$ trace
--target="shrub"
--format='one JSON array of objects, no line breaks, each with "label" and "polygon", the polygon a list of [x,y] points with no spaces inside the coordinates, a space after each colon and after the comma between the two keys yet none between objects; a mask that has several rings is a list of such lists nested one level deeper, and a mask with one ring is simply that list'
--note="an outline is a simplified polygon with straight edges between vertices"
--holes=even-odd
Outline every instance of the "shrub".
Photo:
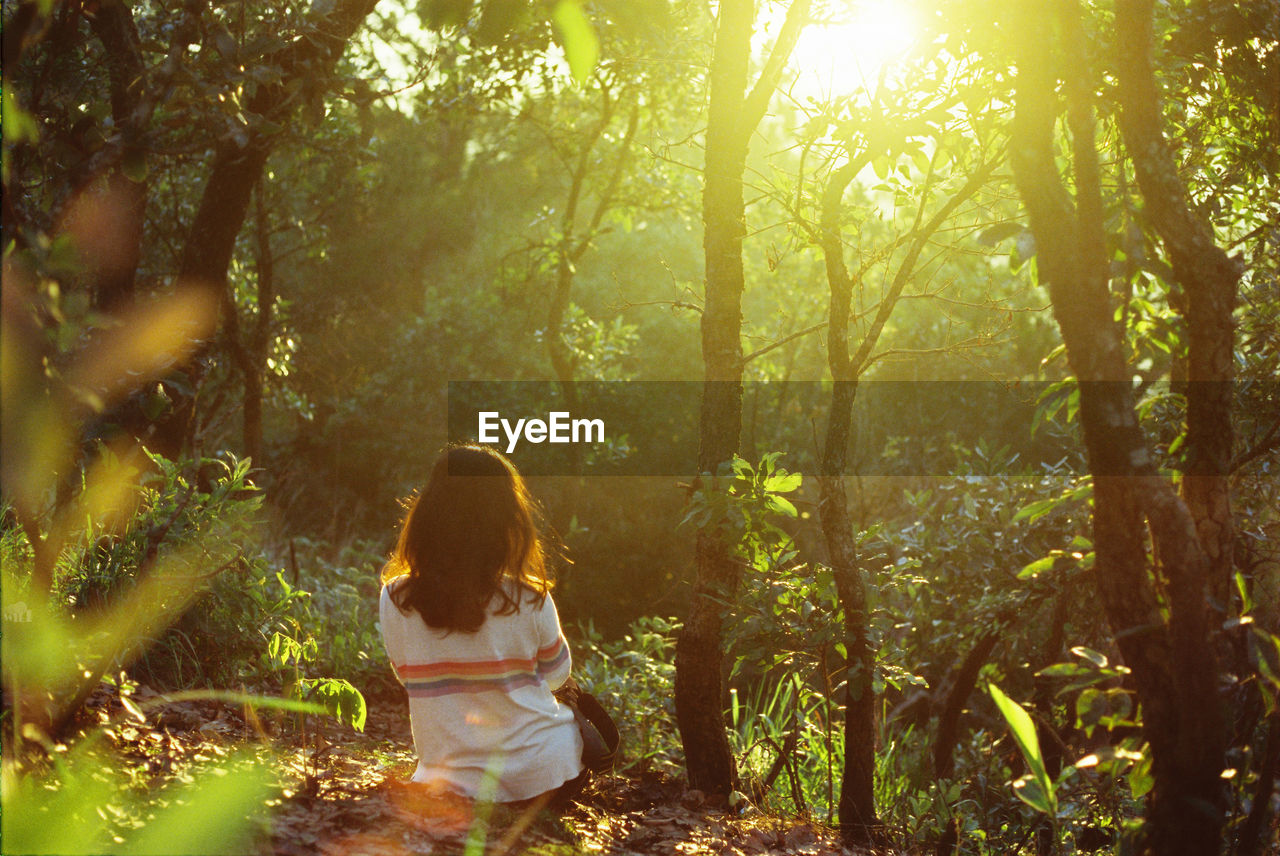
[{"label": "shrub", "polygon": [[642,617],[632,624],[629,633],[619,640],[606,642],[591,623],[578,627],[582,640],[575,653],[575,679],[583,690],[597,697],[616,722],[622,739],[618,772],[634,769],[679,774],[683,769],[683,754],[678,744],[673,697],[675,638],[679,624],[673,619]]}]

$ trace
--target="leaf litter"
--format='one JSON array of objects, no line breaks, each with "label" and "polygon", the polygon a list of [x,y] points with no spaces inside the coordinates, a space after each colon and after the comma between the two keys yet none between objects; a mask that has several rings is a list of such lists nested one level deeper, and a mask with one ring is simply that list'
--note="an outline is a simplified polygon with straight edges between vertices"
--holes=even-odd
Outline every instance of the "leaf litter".
[{"label": "leaf litter", "polygon": [[[735,811],[664,773],[646,772],[604,776],[593,781],[569,810],[561,815],[499,805],[487,807],[445,794],[433,794],[407,781],[415,766],[407,708],[392,698],[371,705],[364,734],[314,717],[306,746],[288,731],[288,714],[263,715],[226,702],[201,700],[161,703],[159,695],[142,685],[123,703],[114,687],[103,684],[88,700],[85,708],[146,789],[153,790],[173,780],[189,780],[199,766],[224,758],[237,748],[254,747],[259,760],[272,764],[278,787],[260,831],[257,856],[320,856],[430,854],[437,856],[530,854],[534,856],[630,856],[796,854],[852,854],[861,852],[842,847],[834,828],[804,819],[769,816],[745,802]],[[138,705],[149,709],[139,722]]]}]

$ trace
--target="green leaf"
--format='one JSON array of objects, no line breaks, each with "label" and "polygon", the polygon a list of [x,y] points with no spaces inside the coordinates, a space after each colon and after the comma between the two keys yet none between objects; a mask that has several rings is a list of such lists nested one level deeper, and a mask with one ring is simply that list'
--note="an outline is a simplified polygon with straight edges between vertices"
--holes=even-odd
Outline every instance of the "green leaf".
[{"label": "green leaf", "polygon": [[156,390],[145,395],[141,403],[141,409],[149,421],[156,421],[168,409],[171,403],[170,399],[165,395],[162,387],[157,385]]},{"label": "green leaf", "polygon": [[1062,493],[1058,496],[1032,502],[1020,509],[1013,518],[1013,523],[1025,520],[1033,522],[1049,513],[1061,505],[1075,501],[1091,499],[1092,495],[1092,482],[1087,482]]},{"label": "green leaf", "polygon": [[551,17],[574,79],[580,84],[584,83],[597,62],[599,47],[595,33],[578,0],[559,0],[552,11]]},{"label": "green leaf", "polygon": [[1094,650],[1084,646],[1075,646],[1070,649],[1071,653],[1075,655],[1091,662],[1099,668],[1106,668],[1108,665],[1108,660],[1106,656]]},{"label": "green leaf", "polygon": [[[1056,815],[1056,793],[1045,768],[1037,733],[1031,717],[1023,707],[1008,697],[995,684],[988,684],[988,691],[1006,721],[1038,787],[1038,791],[1028,791],[1025,782],[1021,788],[1015,783],[1015,792],[1029,804],[1050,815]],[[1040,804],[1031,801],[1043,797]]]},{"label": "green leaf", "polygon": [[772,495],[768,497],[767,503],[770,510],[787,516],[793,518],[797,517],[798,513],[797,509],[790,501],[783,497]]},{"label": "green leaf", "polygon": [[[1280,690],[1280,677],[1271,666],[1269,656],[1259,656],[1257,661],[1259,669],[1262,675],[1276,690]],[[1280,658],[1280,637],[1255,627],[1255,634],[1265,645],[1269,643],[1275,648],[1277,658]]]},{"label": "green leaf", "polygon": [[1031,774],[1027,774],[1014,781],[1012,787],[1016,796],[1024,802],[1037,810],[1047,814],[1052,814],[1056,811],[1051,793],[1046,794],[1040,781]]},{"label": "green leaf", "polygon": [[1012,522],[1018,522],[1025,520],[1032,522],[1046,515],[1064,501],[1064,497],[1054,497],[1035,501],[1020,509],[1013,518]]},{"label": "green leaf", "polygon": [[1089,688],[1082,691],[1076,699],[1076,711],[1077,727],[1082,729],[1087,737],[1091,737],[1094,728],[1107,710],[1106,697],[1101,691],[1095,688]]},{"label": "green leaf", "polygon": [[782,470],[782,474],[772,476],[765,480],[763,486],[765,490],[775,493],[788,493],[796,490],[802,485],[802,475],[798,473],[789,474]]},{"label": "green leaf", "polygon": [[268,646],[268,654],[272,663],[278,667],[284,667],[291,662],[296,663],[301,662],[301,656],[303,652],[302,645],[292,638],[277,631],[273,635]]},{"label": "green leaf", "polygon": [[1046,667],[1037,672],[1037,676],[1048,677],[1075,677],[1083,675],[1094,676],[1096,673],[1077,663],[1057,663]]},{"label": "green leaf", "polygon": [[1051,554],[1028,564],[1021,569],[1017,575],[1017,579],[1024,580],[1036,577],[1041,573],[1050,570],[1058,559],[1057,555]]},{"label": "green leaf", "polygon": [[365,699],[358,689],[344,679],[332,678],[319,678],[317,679],[304,679],[301,683],[306,688],[307,696],[322,705],[331,716],[358,731],[363,731],[367,716],[367,707]]},{"label": "green leaf", "polygon": [[1151,761],[1150,752],[1144,747],[1142,759],[1133,764],[1128,773],[1128,779],[1133,799],[1140,799],[1152,790],[1154,783],[1154,778],[1151,771]]}]

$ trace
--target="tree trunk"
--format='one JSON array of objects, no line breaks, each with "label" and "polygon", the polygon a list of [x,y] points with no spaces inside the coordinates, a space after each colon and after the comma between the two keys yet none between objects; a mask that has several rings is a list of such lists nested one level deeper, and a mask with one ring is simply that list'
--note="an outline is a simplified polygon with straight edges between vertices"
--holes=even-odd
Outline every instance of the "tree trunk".
[{"label": "tree trunk", "polygon": [[949,779],[955,774],[954,755],[959,738],[960,717],[967,700],[974,690],[981,670],[986,664],[1005,631],[1002,626],[980,637],[956,670],[940,713],[933,755],[935,779]]},{"label": "tree trunk", "polygon": [[839,814],[842,838],[850,845],[865,846],[873,843],[880,824],[876,814],[874,796],[875,740],[874,651],[870,643],[866,597],[844,485],[853,409],[857,394],[859,368],[850,361],[848,335],[853,282],[845,266],[839,231],[839,215],[843,193],[861,164],[852,160],[834,173],[823,196],[821,233],[830,293],[828,325],[828,358],[833,384],[819,483],[819,515],[841,607],[846,653],[845,745]]},{"label": "tree trunk", "polygon": [[[256,139],[243,149],[230,140],[219,145],[208,181],[185,245],[177,281],[187,287],[208,288],[221,296],[222,324],[234,324],[234,299],[227,301],[226,292],[231,286],[226,276],[238,234],[246,217],[251,196],[273,144],[271,140]],[[185,389],[171,393],[172,410],[156,427],[150,445],[166,457],[177,458],[188,448],[193,438],[197,404],[197,391],[205,373],[204,361],[211,343],[205,343],[184,366]]]},{"label": "tree trunk", "polygon": [[270,218],[265,196],[265,183],[258,181],[255,198],[255,266],[257,277],[257,309],[252,330],[244,347],[248,357],[241,366],[244,386],[243,439],[246,454],[257,468],[265,464],[263,454],[263,412],[264,382],[268,371],[267,362],[270,346],[276,290],[274,260],[270,243]]},{"label": "tree trunk", "polygon": [[[89,19],[91,28],[104,47],[109,80],[113,123],[121,141],[119,161],[107,167],[104,200],[114,224],[111,230],[111,246],[97,256],[106,262],[95,271],[93,294],[95,307],[105,312],[117,311],[128,306],[134,298],[136,272],[140,259],[148,192],[145,179],[135,180],[126,174],[120,164],[141,161],[145,155],[138,142],[145,128],[139,123],[150,122],[150,112],[138,110],[146,68],[142,60],[140,39],[129,7],[119,0],[102,3]],[[99,176],[90,175],[89,182]],[[84,187],[73,192],[83,193]]]},{"label": "tree trunk", "polygon": [[[705,374],[700,420],[699,470],[705,480],[737,452],[741,421],[741,298],[744,285],[742,242],[745,234],[742,180],[748,146],[740,127],[755,9],[751,0],[728,0],[720,5],[711,70],[703,206],[705,266],[705,304],[700,327]],[[696,543],[696,579],[690,611],[678,637],[676,653],[675,706],[691,787],[722,796],[737,788],[737,771],[725,731],[722,635],[724,615],[720,600],[732,600],[739,578],[730,547],[716,529],[699,531]]]},{"label": "tree trunk", "polygon": [[[725,0],[719,7],[710,73],[703,202],[705,270],[705,299],[701,323],[704,381],[700,420],[699,472],[713,490],[715,470],[738,451],[742,416],[741,300],[744,286],[742,247],[745,231],[743,177],[750,136],[760,122],[808,14],[809,0],[794,0],[763,70],[745,99],[755,13],[753,0]],[[690,610],[676,644],[675,708],[691,786],[722,797],[737,787],[737,773],[725,730],[722,629],[725,615],[719,600],[732,600],[738,584],[739,569],[722,533],[713,526],[698,533],[696,548],[696,578]]]},{"label": "tree trunk", "polygon": [[[843,761],[839,817],[842,839],[849,845],[866,846],[876,843],[881,824],[876,814],[874,794],[875,748],[876,741],[874,677],[876,652],[870,642],[866,590],[857,561],[856,544],[849,516],[842,477],[828,474],[824,463],[824,473],[820,480],[820,516],[843,617],[844,643],[846,647],[845,748]],[[843,470],[843,451],[847,446],[849,417],[856,392],[856,382],[837,381],[832,404],[832,425],[843,420],[844,430],[828,431],[828,450],[838,445]],[[832,433],[844,435],[833,440]]]},{"label": "tree trunk", "polygon": [[[243,144],[229,138],[218,143],[203,195],[185,243],[177,280],[187,286],[210,288],[221,294],[227,289],[227,272],[238,235],[245,220],[252,192],[278,136],[251,127]],[[293,80],[328,77],[346,45],[378,0],[346,0],[318,19],[315,28],[296,38],[280,55],[265,58],[279,63],[282,83],[260,87],[246,105],[249,113],[278,122],[289,118],[299,102],[286,83]],[[207,343],[181,369],[188,379],[184,389],[172,393],[173,409],[157,427],[151,444],[161,453],[175,458],[190,445],[194,431],[198,388],[204,374],[203,363],[208,351]]]},{"label": "tree trunk", "polygon": [[1194,518],[1199,540],[1209,559],[1209,589],[1215,609],[1231,615],[1234,531],[1231,516],[1229,478],[1233,447],[1234,312],[1241,266],[1215,244],[1211,226],[1192,211],[1186,188],[1178,176],[1176,164],[1163,134],[1160,98],[1152,60],[1154,0],[1121,0],[1116,6],[1118,91],[1121,105],[1120,126],[1146,206],[1145,211],[1160,236],[1186,300],[1184,313],[1188,327],[1187,394],[1187,466],[1181,492]]},{"label": "tree trunk", "polygon": [[872,351],[915,269],[922,250],[940,226],[987,181],[995,165],[980,168],[925,222],[923,217],[929,193],[922,193],[908,248],[856,352],[850,356],[849,327],[854,280],[845,263],[839,225],[844,190],[870,158],[866,151],[833,172],[823,193],[819,239],[822,247],[830,295],[828,318],[828,364],[834,382],[821,464],[819,514],[843,616],[847,661],[847,694],[845,726],[845,751],[840,808],[841,836],[852,846],[876,845],[880,823],[874,805],[875,699],[873,685],[876,651],[871,643],[866,591],[857,559],[855,539],[844,487],[853,410],[860,377],[872,361]]},{"label": "tree trunk", "polygon": [[121,141],[119,161],[106,167],[103,191],[89,190],[90,183],[104,176],[100,174],[82,177],[74,195],[101,192],[101,203],[112,223],[109,232],[110,245],[95,252],[93,299],[95,308],[105,312],[117,312],[128,307],[133,301],[137,268],[139,264],[149,192],[145,178],[134,178],[124,172],[122,163],[145,164],[145,154],[138,143],[144,128],[137,126],[141,80],[144,74],[138,35],[129,9],[117,0],[106,4],[91,18],[91,25],[106,51],[113,122]]},{"label": "tree trunk", "polygon": [[[577,220],[587,181],[593,170],[592,153],[613,119],[617,105],[612,99],[610,87],[601,81],[601,116],[582,147],[570,178],[570,186],[561,222],[561,234],[556,251],[556,278],[547,316],[545,344],[561,395],[562,406],[568,412],[577,414],[580,400],[576,382],[577,356],[566,339],[565,319],[572,301],[572,291],[578,264],[599,234],[604,217],[617,203],[618,189],[631,159],[631,150],[639,124],[640,100],[635,100],[607,183],[601,190],[593,213],[586,225],[580,228]],[[583,450],[577,443],[567,446],[569,480],[562,493],[562,500],[556,511],[555,527],[562,532],[567,531],[575,517],[582,486]]]},{"label": "tree trunk", "polygon": [[[1091,88],[1076,2],[1059,4],[1065,65],[1074,69],[1066,87],[1076,193],[1074,206],[1055,164],[1056,83],[1045,54],[1052,43],[1049,19],[1022,9],[1012,156],[1015,178],[1036,238],[1040,274],[1048,283],[1054,311],[1080,391],[1080,412],[1090,470],[1094,477],[1094,542],[1098,560],[1094,574],[1103,604],[1126,664],[1130,667],[1144,715],[1144,732],[1150,744],[1155,782],[1148,808],[1144,852],[1165,855],[1219,853],[1223,820],[1222,770],[1225,753],[1213,646],[1203,644],[1210,628],[1206,601],[1209,561],[1198,539],[1193,518],[1166,478],[1159,476],[1137,419],[1121,333],[1112,316]],[[1160,562],[1153,566],[1144,536],[1148,528]],[[1160,578],[1165,602],[1161,604],[1152,574]]]}]

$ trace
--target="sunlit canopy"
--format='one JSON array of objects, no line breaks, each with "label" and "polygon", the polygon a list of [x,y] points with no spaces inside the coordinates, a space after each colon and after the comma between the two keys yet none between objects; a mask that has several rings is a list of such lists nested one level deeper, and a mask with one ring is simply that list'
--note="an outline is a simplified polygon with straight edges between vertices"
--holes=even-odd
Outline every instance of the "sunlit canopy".
[{"label": "sunlit canopy", "polygon": [[802,32],[794,54],[793,65],[799,73],[794,92],[799,95],[820,97],[847,94],[873,89],[883,69],[900,58],[910,49],[917,31],[910,4],[885,0],[860,0],[849,5],[847,12],[826,22],[811,24]]}]

